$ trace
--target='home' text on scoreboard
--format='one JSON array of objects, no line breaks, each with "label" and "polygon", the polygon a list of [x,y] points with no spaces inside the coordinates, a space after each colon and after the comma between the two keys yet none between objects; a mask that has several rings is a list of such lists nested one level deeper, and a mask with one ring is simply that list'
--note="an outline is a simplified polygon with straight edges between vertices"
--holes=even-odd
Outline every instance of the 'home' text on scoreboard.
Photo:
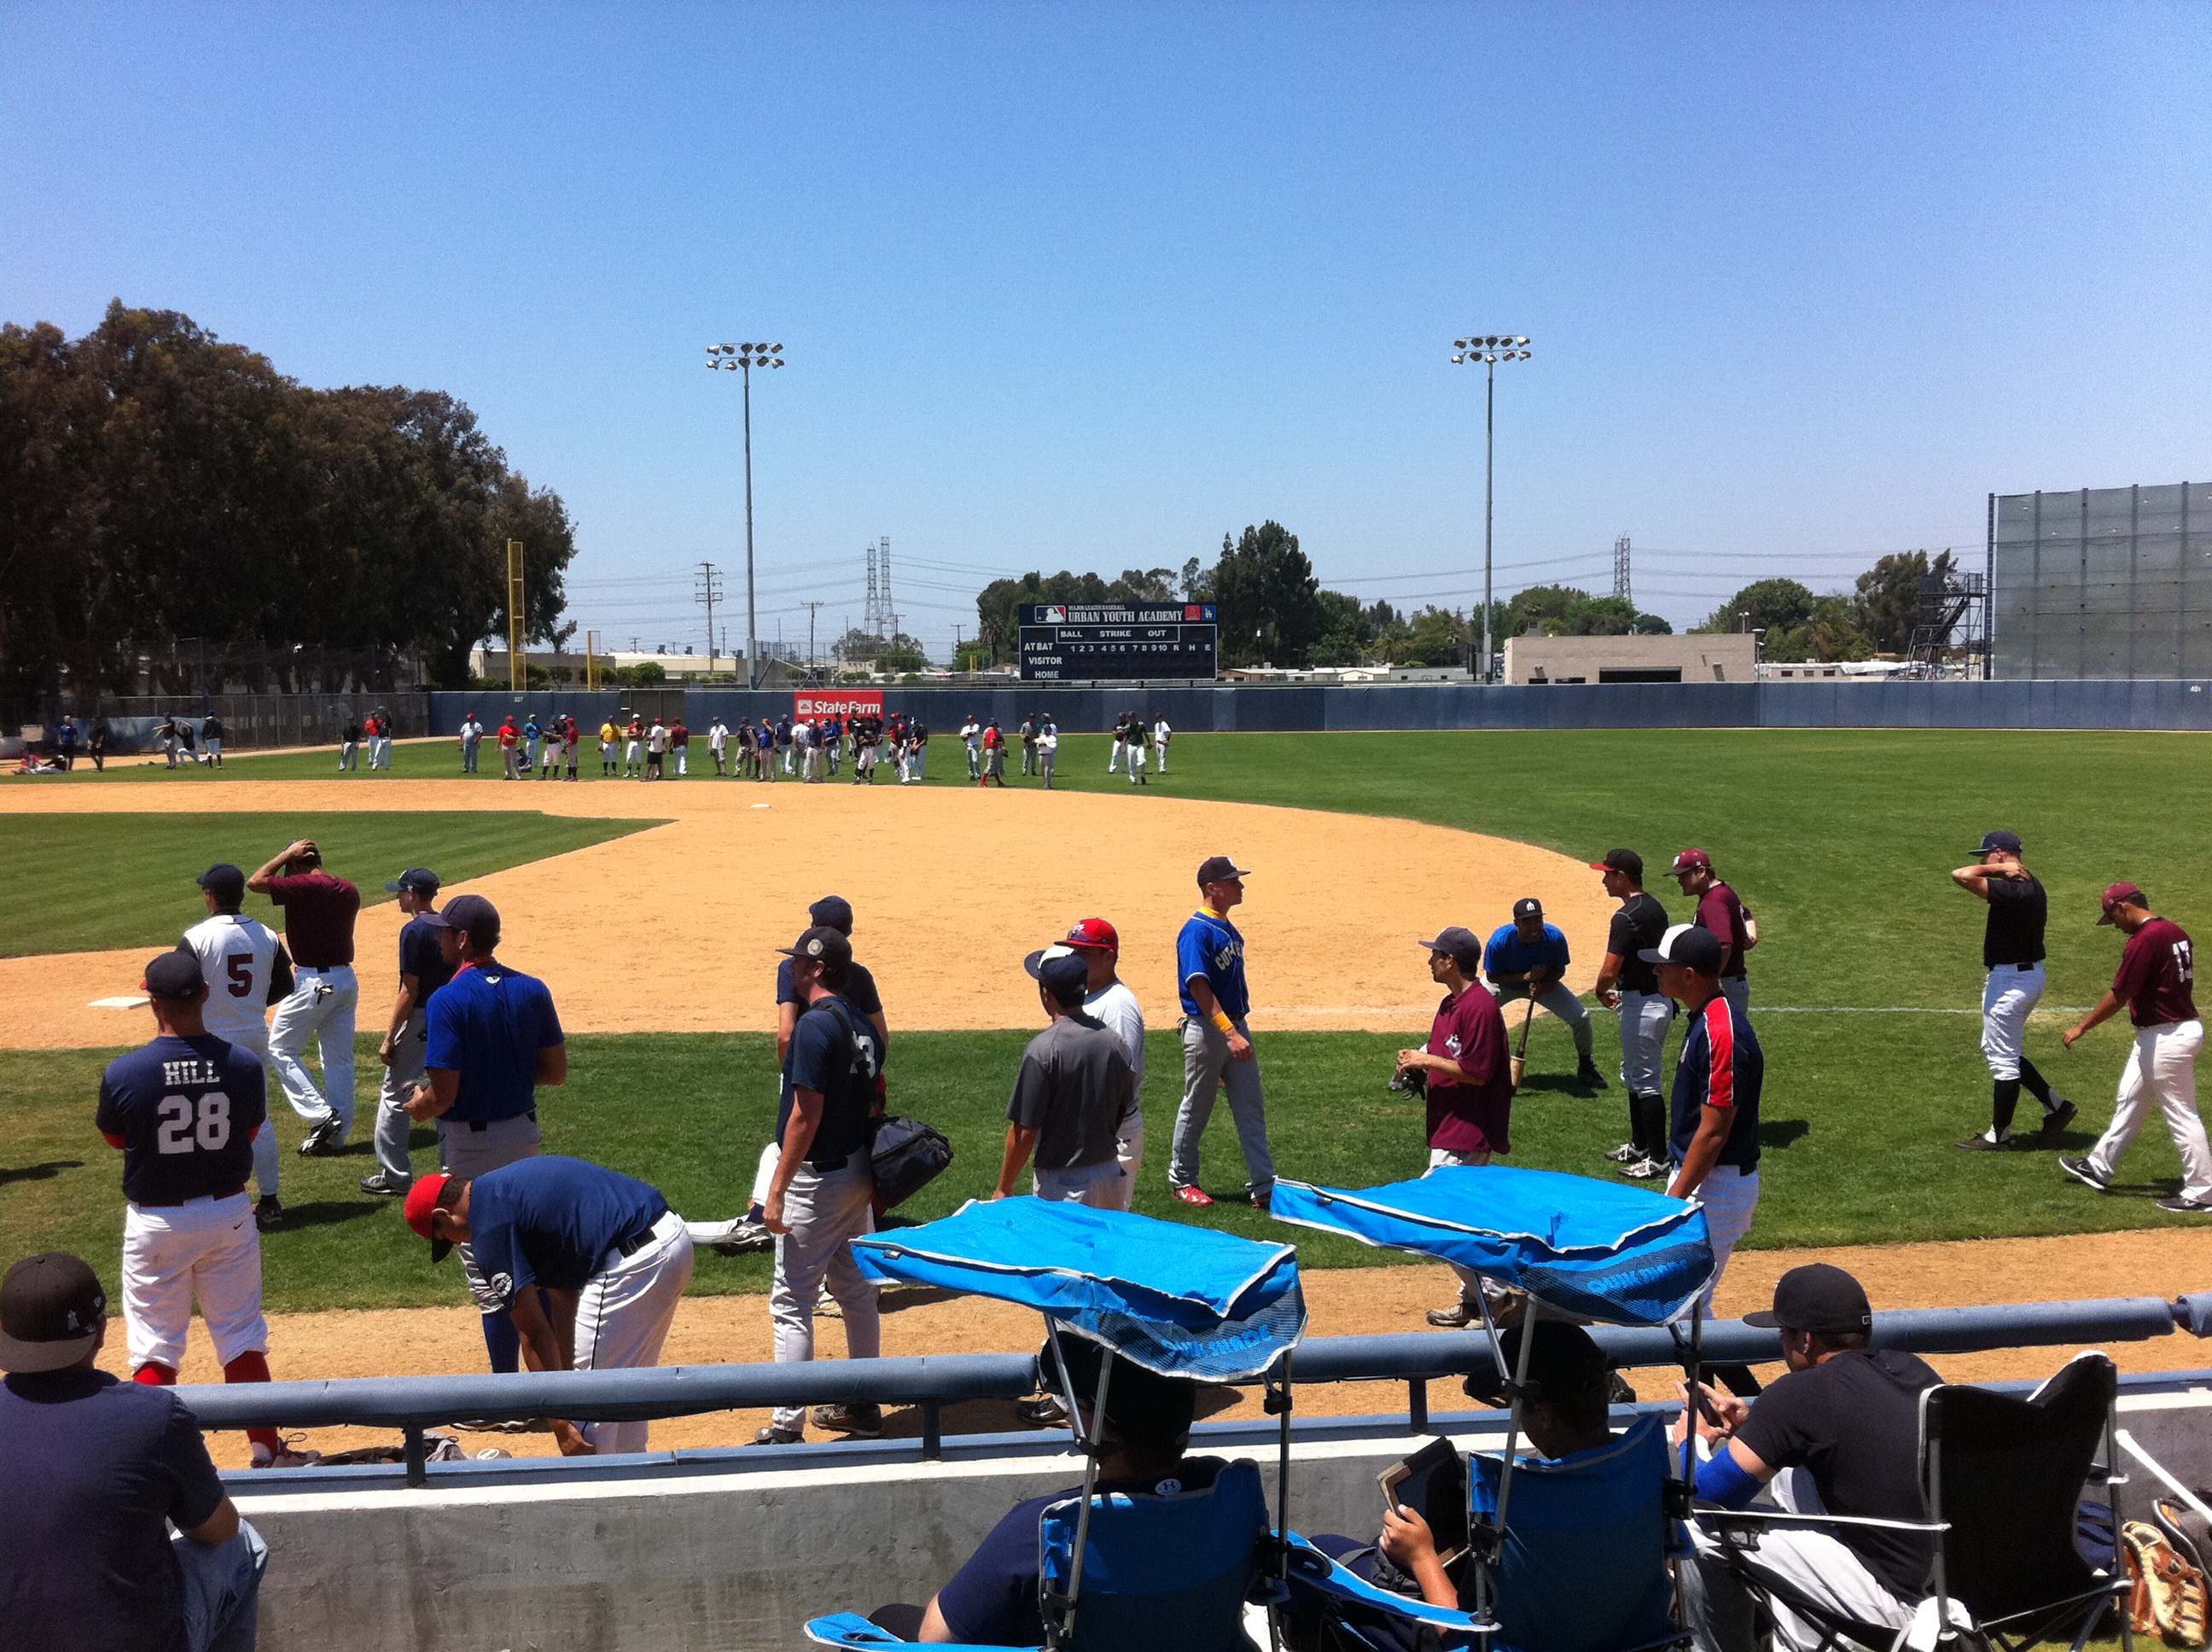
[{"label": "'home' text on scoreboard", "polygon": [[1210,604],[1027,604],[1019,605],[1020,677],[1026,681],[1065,681],[1186,678],[1212,679],[1218,675],[1218,629],[1216,607]]}]

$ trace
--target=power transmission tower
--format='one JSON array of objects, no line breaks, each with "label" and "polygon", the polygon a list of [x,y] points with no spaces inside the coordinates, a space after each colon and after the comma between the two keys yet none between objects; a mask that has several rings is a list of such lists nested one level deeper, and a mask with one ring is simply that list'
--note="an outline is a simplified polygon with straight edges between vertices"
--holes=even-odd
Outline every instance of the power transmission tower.
[{"label": "power transmission tower", "polygon": [[1630,537],[1625,534],[1617,538],[1613,550],[1613,597],[1632,604]]},{"label": "power transmission tower", "polygon": [[866,547],[866,577],[863,627],[874,635],[881,636],[881,604],[879,597],[877,548],[872,544]]},{"label": "power transmission tower", "polygon": [[895,641],[897,633],[896,616],[891,612],[894,603],[891,569],[891,546],[888,536],[880,539],[878,551],[880,586],[880,612],[890,617],[891,637]]},{"label": "power transmission tower", "polygon": [[806,606],[810,611],[810,621],[807,664],[811,671],[817,665],[816,624],[817,613],[820,607],[827,605],[823,600],[805,601],[799,605]]},{"label": "power transmission tower", "polygon": [[696,600],[706,608],[708,648],[708,669],[710,675],[716,668],[716,635],[714,619],[714,609],[722,596],[720,574],[712,562],[702,562],[699,565],[701,572],[696,577],[697,583]]}]

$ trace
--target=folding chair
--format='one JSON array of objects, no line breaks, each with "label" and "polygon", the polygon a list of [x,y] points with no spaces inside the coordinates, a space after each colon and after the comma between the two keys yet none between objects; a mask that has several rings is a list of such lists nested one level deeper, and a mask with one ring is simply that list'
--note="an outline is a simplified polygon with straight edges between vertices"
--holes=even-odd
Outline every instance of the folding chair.
[{"label": "folding chair", "polygon": [[[1921,1394],[1919,1458],[1925,1520],[1907,1521],[1756,1511],[1699,1510],[1726,1541],[1733,1570],[1753,1592],[1788,1608],[1819,1631],[1822,1652],[1847,1641],[1881,1652],[1958,1643],[2013,1652],[2063,1637],[2079,1652],[2105,1614],[2130,1587],[2124,1568],[2100,1573],[2081,1554],[2076,1540],[2079,1503],[2092,1479],[2101,1479],[2117,1532],[2119,1522],[2113,1419],[2118,1375],[2108,1356],[2085,1351],[2025,1400],[1966,1386],[1939,1385]],[[1760,1568],[1757,1558],[1758,1531],[1777,1524],[1835,1527],[1869,1524],[1932,1534],[1936,1538],[1928,1594],[1903,1629],[1851,1621]],[[2133,1648],[2125,1613],[2120,1613],[2122,1643]]]},{"label": "folding chair", "polygon": [[[1671,1616],[1673,1524],[1666,1512],[1668,1452],[1661,1419],[1646,1416],[1604,1450],[1559,1461],[1523,1457],[1515,1466],[1503,1533],[1494,1560],[1477,1552],[1471,1564],[1484,1570],[1493,1618],[1434,1607],[1368,1583],[1301,1538],[1293,1538],[1287,1581],[1291,1608],[1306,1620],[1324,1623],[1323,1645],[1377,1652],[1419,1644],[1425,1630],[1444,1648],[1474,1648],[1480,1652],[1644,1652],[1688,1640]],[[1471,1459],[1472,1530],[1494,1529],[1505,1477],[1503,1459],[1479,1453]]]},{"label": "folding chair", "polygon": [[[1083,1497],[1064,1498],[1048,1506],[1041,1515],[1041,1598],[1051,1646],[1082,1652],[1255,1652],[1243,1626],[1243,1606],[1273,1583],[1261,1574],[1271,1527],[1258,1469],[1242,1461],[1228,1464],[1209,1488],[1166,1497],[1098,1492],[1091,1497],[1081,1568],[1075,1565],[1079,1531],[1085,1527]],[[854,1613],[842,1613],[811,1621],[805,1632],[818,1644],[847,1649],[878,1649],[908,1644]]]}]

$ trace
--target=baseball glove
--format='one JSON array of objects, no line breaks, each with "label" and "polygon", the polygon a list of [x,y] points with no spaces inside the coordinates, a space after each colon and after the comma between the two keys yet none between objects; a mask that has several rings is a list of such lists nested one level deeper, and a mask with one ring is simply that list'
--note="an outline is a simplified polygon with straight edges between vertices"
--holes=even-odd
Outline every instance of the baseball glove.
[{"label": "baseball glove", "polygon": [[2176,1647],[2201,1648],[2206,1644],[2206,1582],[2203,1572],[2188,1562],[2156,1527],[2143,1521],[2127,1521],[2123,1527],[2123,1539],[2136,1584],[2130,1599],[2133,1626],[2138,1632],[2154,1633]]},{"label": "baseball glove", "polygon": [[1388,1089],[1418,1099],[1425,1099],[1428,1081],[1427,1069],[1408,1068],[1396,1071],[1389,1081]]}]

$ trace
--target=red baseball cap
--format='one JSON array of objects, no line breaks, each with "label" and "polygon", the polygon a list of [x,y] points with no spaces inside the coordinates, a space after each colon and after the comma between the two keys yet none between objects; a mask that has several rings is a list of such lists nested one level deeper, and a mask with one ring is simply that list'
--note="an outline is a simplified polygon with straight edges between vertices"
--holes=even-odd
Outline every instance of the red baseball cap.
[{"label": "red baseball cap", "polygon": [[1694,847],[1683,850],[1675,857],[1669,872],[1669,876],[1679,876],[1692,871],[1712,872],[1711,861],[1706,852]]},{"label": "red baseball cap", "polygon": [[2107,885],[2101,896],[2102,914],[2098,921],[2100,926],[2114,924],[2113,912],[2116,906],[2124,903],[2148,906],[2147,898],[2137,884],[2124,881]]},{"label": "red baseball cap", "polygon": [[1086,918],[1075,924],[1066,934],[1065,944],[1075,947],[1094,947],[1118,951],[1118,935],[1114,926],[1103,918]]},{"label": "red baseball cap", "polygon": [[459,1198],[465,1183],[459,1183],[450,1174],[438,1173],[417,1179],[408,1193],[404,1206],[404,1216],[409,1226],[419,1236],[431,1242],[431,1262],[441,1262],[452,1248],[452,1242],[436,1238],[432,1227],[432,1213],[438,1209],[450,1209]]}]

